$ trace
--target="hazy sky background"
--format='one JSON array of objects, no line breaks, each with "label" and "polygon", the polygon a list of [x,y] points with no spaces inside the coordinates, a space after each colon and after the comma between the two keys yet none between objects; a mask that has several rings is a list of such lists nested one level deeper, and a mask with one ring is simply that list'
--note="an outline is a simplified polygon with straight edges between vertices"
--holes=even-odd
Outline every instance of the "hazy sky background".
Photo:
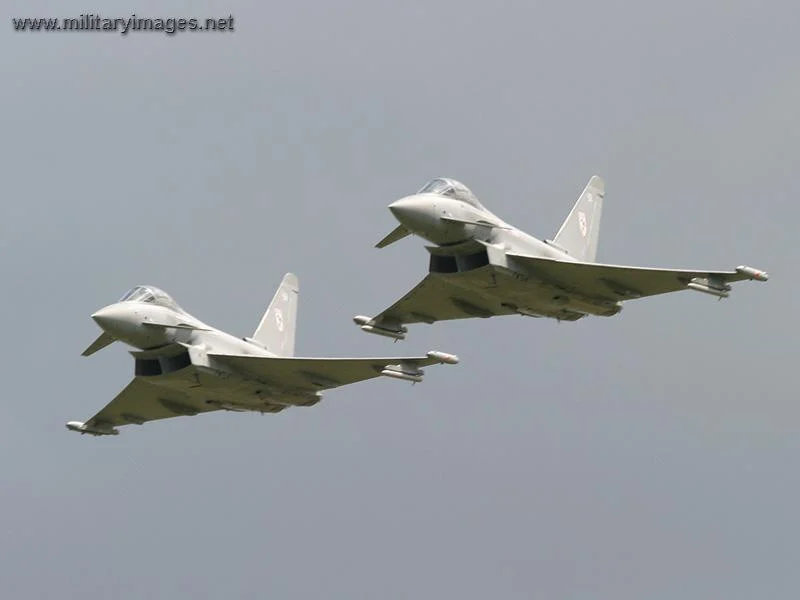
[{"label": "hazy sky background", "polygon": [[[797,359],[797,196],[800,88],[796,2],[493,2],[360,0],[333,2],[38,2],[6,1],[7,28],[2,37],[0,271],[5,287],[0,418],[0,584],[8,598],[571,598],[638,599],[791,597],[800,587]],[[552,236],[590,175],[602,174],[607,188],[598,260],[650,266],[728,269],[744,263],[771,271],[769,284],[740,283],[726,302],[689,292],[628,303],[619,317],[566,323],[511,317],[414,326],[401,343],[360,333],[350,318],[382,310],[425,276],[428,258],[420,239],[407,239],[380,252],[371,246],[396,225],[385,206],[436,176],[459,178],[496,214],[539,237]],[[430,367],[421,386],[382,378],[329,392],[319,406],[271,415],[215,414],[126,427],[114,438],[82,437],[64,429],[66,420],[89,418],[128,383],[134,362],[120,344],[87,359],[79,354],[100,333],[88,315],[140,282],[162,287],[193,315],[237,335],[250,335],[286,270],[301,278],[298,354],[354,356],[416,354],[433,348],[460,354],[459,367]],[[234,34],[14,33],[10,16],[71,16],[102,8],[104,16],[235,16]]]}]

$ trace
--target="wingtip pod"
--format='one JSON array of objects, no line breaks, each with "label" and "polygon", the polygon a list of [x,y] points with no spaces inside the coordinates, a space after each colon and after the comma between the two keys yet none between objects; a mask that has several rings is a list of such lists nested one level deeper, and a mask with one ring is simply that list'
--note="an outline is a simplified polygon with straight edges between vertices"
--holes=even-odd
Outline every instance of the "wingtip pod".
[{"label": "wingtip pod", "polygon": [[739,265],[735,270],[740,273],[748,277],[752,280],[755,280],[764,282],[769,279],[769,274],[765,271],[759,270],[749,266],[743,265]]},{"label": "wingtip pod", "polygon": [[438,351],[429,351],[427,354],[428,357],[437,360],[443,364],[449,364],[453,365],[459,363],[459,358],[457,355]]},{"label": "wingtip pod", "polygon": [[96,426],[92,427],[83,422],[77,421],[71,421],[66,423],[67,429],[84,434],[86,433],[97,436],[102,435],[118,435],[119,431],[113,427],[109,427],[105,428]]}]

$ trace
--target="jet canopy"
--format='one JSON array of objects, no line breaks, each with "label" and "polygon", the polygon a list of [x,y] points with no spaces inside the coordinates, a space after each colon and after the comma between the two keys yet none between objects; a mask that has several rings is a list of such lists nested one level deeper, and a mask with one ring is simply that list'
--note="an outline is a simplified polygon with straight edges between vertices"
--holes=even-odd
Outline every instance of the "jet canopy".
[{"label": "jet canopy", "polygon": [[136,286],[130,290],[120,298],[119,302],[138,302],[151,303],[156,305],[163,306],[178,311],[183,312],[173,298],[161,289],[151,286]]},{"label": "jet canopy", "polygon": [[483,209],[483,207],[474,194],[463,184],[453,179],[447,178],[436,178],[430,181],[417,192],[417,194],[429,193],[448,197],[463,201],[477,208]]}]

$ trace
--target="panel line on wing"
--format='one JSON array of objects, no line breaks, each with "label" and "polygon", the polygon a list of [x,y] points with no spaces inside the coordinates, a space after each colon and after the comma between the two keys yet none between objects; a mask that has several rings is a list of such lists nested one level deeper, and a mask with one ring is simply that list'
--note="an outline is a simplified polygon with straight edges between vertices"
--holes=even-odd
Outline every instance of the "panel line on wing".
[{"label": "panel line on wing", "polygon": [[163,398],[159,398],[158,401],[162,406],[171,412],[180,415],[189,416],[193,416],[197,415],[199,411],[195,408],[186,404]]}]

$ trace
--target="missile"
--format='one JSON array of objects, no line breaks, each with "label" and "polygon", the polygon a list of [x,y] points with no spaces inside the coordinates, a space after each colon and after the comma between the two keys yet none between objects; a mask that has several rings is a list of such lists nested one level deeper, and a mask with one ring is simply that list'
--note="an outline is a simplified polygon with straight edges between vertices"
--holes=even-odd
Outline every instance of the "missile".
[{"label": "missile", "polygon": [[361,328],[362,331],[395,339],[396,340],[402,340],[406,337],[404,333],[396,331],[389,330],[375,326],[369,325],[363,325]]},{"label": "missile", "polygon": [[255,407],[247,406],[228,402],[224,402],[213,400],[207,400],[206,403],[207,404],[218,407],[220,409],[233,412],[241,412],[256,411],[259,410]]},{"label": "missile", "polygon": [[692,281],[687,284],[688,288],[701,292],[716,296],[720,298],[726,298],[729,296],[730,286],[726,286],[722,288],[713,287],[706,284]]},{"label": "missile", "polygon": [[86,425],[86,423],[78,421],[71,421],[66,424],[66,426],[69,430],[76,431],[83,434],[88,433],[94,435],[118,435],[119,431],[115,428],[111,427],[90,427]]},{"label": "missile", "polygon": [[403,340],[407,331],[407,327],[401,327],[397,329],[391,329],[375,325],[372,318],[361,315],[353,317],[354,322],[359,325],[362,331],[391,338],[398,340]]},{"label": "missile", "polygon": [[458,356],[456,355],[438,351],[430,351],[426,353],[428,357],[439,361],[444,364],[458,364],[459,360]]},{"label": "missile", "polygon": [[219,407],[224,410],[234,412],[246,412],[251,411],[254,409],[243,407],[243,406],[231,403],[219,403]]},{"label": "missile", "polygon": [[422,381],[424,373],[421,369],[414,372],[408,372],[399,370],[397,369],[385,368],[381,371],[381,375],[402,380],[409,381],[413,383],[418,383]]},{"label": "missile", "polygon": [[764,271],[759,270],[748,266],[742,265],[735,268],[738,273],[745,275],[752,279],[760,281],[767,281],[769,277],[768,273]]}]

